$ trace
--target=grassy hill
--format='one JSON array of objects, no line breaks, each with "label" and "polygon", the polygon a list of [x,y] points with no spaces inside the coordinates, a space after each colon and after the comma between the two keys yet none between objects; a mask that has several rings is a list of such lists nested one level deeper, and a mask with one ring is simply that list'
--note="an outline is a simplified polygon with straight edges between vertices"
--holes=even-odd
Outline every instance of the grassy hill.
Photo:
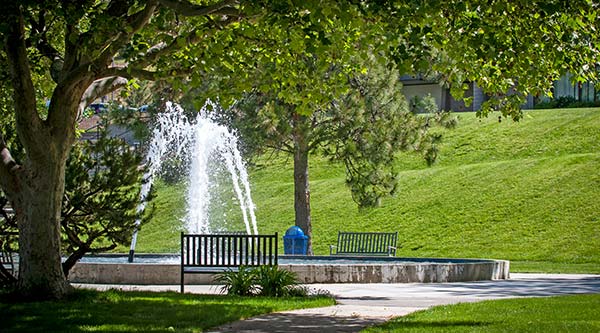
[{"label": "grassy hill", "polygon": [[[478,119],[471,113],[459,113],[459,127],[445,133],[439,159],[433,167],[427,167],[420,157],[413,154],[399,155],[400,189],[396,196],[385,199],[381,208],[358,210],[345,186],[343,167],[316,156],[310,159],[311,195],[314,250],[316,254],[327,254],[329,245],[335,243],[338,230],[353,231],[399,231],[399,256],[418,257],[471,257],[508,259],[513,261],[512,269],[519,271],[590,272],[600,273],[600,109],[529,110],[520,122],[494,118]],[[250,174],[259,228],[262,233],[283,232],[294,223],[292,169],[291,160],[281,157],[252,168]],[[177,252],[179,220],[184,215],[183,186],[169,186],[162,184],[158,186],[155,219],[140,232],[137,250],[143,252]],[[227,215],[232,221],[239,220],[239,215],[233,208]]]}]

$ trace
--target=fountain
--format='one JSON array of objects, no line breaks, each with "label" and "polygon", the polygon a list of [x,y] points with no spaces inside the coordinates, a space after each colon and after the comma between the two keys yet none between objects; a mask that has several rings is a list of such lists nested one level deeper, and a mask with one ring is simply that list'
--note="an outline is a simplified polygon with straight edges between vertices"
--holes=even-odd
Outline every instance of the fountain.
[{"label": "fountain", "polygon": [[[247,174],[237,148],[237,139],[230,131],[210,120],[207,108],[218,108],[215,104],[208,102],[196,118],[190,122],[179,105],[169,103],[165,114],[160,115],[148,153],[148,169],[143,187],[142,199],[148,194],[153,178],[157,176],[167,156],[179,156],[189,167],[189,187],[187,195],[188,208],[185,223],[187,230],[192,233],[209,233],[223,230],[209,222],[209,203],[214,185],[208,172],[220,168],[226,170],[233,185],[233,193],[241,208],[246,232],[258,234]],[[504,260],[478,259],[414,258],[384,257],[301,256],[279,256],[279,267],[294,272],[301,283],[405,283],[477,281],[509,278],[509,262]],[[137,232],[133,235],[128,264],[125,255],[113,254],[86,256],[74,266],[69,275],[69,281],[79,283],[134,284],[180,284],[180,258],[175,255],[139,255],[139,261],[132,264]],[[187,284],[213,283],[210,275],[196,274],[188,279]],[[143,211],[145,204],[143,199],[138,210]]]},{"label": "fountain", "polygon": [[[212,173],[220,168],[225,170],[230,177],[235,197],[240,206],[246,234],[258,234],[254,211],[255,207],[252,201],[247,173],[240,153],[237,147],[237,137],[226,127],[218,124],[210,118],[209,110],[218,110],[219,106],[208,100],[193,121],[187,118],[184,111],[179,105],[168,102],[166,112],[159,114],[156,126],[153,131],[146,159],[148,168],[144,178],[141,193],[141,202],[137,209],[140,214],[146,207],[146,199],[154,179],[160,172],[165,161],[171,158],[177,158],[190,168],[188,172],[187,211],[184,224],[187,232],[194,233],[208,233],[216,231],[222,231],[223,226],[215,226],[210,223],[211,218],[209,210],[213,192],[219,185]],[[137,227],[141,223],[138,219],[133,235],[129,255],[129,262],[133,262],[134,254],[137,240]]]}]

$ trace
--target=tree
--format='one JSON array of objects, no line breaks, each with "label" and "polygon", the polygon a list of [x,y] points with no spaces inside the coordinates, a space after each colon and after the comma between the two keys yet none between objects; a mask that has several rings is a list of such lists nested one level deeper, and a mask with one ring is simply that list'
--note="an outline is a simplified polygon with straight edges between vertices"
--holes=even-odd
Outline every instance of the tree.
[{"label": "tree", "polygon": [[[239,131],[247,151],[251,154],[262,154],[268,149],[293,155],[294,173],[295,222],[309,237],[308,253],[313,254],[310,239],[312,233],[310,207],[309,168],[309,155],[321,153],[333,160],[342,162],[346,169],[346,182],[356,203],[361,207],[370,207],[379,205],[381,198],[396,192],[397,182],[394,166],[395,155],[400,151],[412,150],[421,152],[430,164],[434,161],[436,152],[435,144],[439,139],[439,135],[431,135],[427,128],[444,120],[444,124],[451,126],[454,122],[448,121],[445,113],[436,114],[438,119],[429,115],[418,116],[410,110],[403,94],[397,71],[371,62],[365,74],[356,74],[347,80],[348,92],[308,115],[299,114],[297,106],[278,99],[276,93],[250,93],[222,115],[221,121]],[[312,76],[328,76],[331,70],[320,73],[316,70]]]},{"label": "tree", "polygon": [[[95,141],[77,141],[70,153],[66,167],[65,187],[61,215],[61,229],[63,253],[67,255],[67,259],[62,263],[62,269],[66,277],[75,263],[87,253],[96,253],[112,250],[118,245],[128,245],[136,220],[146,221],[152,212],[151,208],[143,219],[137,211],[144,169],[141,165],[142,156],[139,151],[134,150],[120,139],[108,137],[107,126],[101,126]],[[14,232],[18,230],[15,216],[10,213],[7,199],[0,191],[0,232]],[[14,242],[17,237],[1,237],[0,247],[9,246],[12,253],[18,247]],[[6,142],[13,147],[18,156],[23,156],[23,150],[13,138]],[[10,118],[10,114],[2,108],[0,115],[6,119]],[[105,124],[110,119],[104,119]]]},{"label": "tree", "polygon": [[[184,0],[151,0],[144,2],[119,0],[85,1],[38,1],[19,0],[1,2],[0,27],[10,80],[16,132],[26,154],[22,164],[16,162],[0,132],[0,185],[15,209],[19,231],[20,271],[18,290],[24,297],[61,298],[71,290],[61,270],[59,225],[66,159],[75,140],[75,124],[79,113],[90,101],[126,84],[128,79],[152,80],[183,75],[193,71],[190,81],[179,79],[179,87],[197,85],[203,74],[211,72],[218,63],[229,66],[232,81],[248,82],[247,78],[253,76],[256,63],[272,63],[273,84],[264,87],[266,91],[278,91],[278,99],[296,106],[299,115],[307,115],[340,94],[334,89],[321,89],[346,78],[355,68],[353,53],[370,48],[373,54],[390,53],[402,72],[432,70],[453,87],[458,96],[465,80],[474,81],[487,92],[506,95],[507,88],[517,92],[505,98],[492,99],[488,106],[514,105],[527,93],[550,92],[550,81],[568,70],[578,79],[596,78],[593,71],[598,61],[598,7],[594,1],[557,1],[511,2],[474,0],[470,1],[416,2],[291,1],[265,0],[260,1],[226,0],[197,3]],[[311,77],[287,75],[287,68],[317,55],[318,65],[333,63],[340,67],[339,75],[323,82]],[[48,111],[37,93],[50,89]],[[53,79],[44,83],[45,90],[32,77],[39,74]],[[298,94],[297,84],[311,86],[310,95]],[[507,107],[505,114],[518,118],[519,112]],[[232,90],[239,92],[253,87],[246,84]]]},{"label": "tree", "polygon": [[[127,84],[128,78],[155,79],[171,75],[179,69],[188,68],[192,65],[177,53],[187,45],[211,37],[210,33],[236,20],[239,13],[235,1],[226,0],[203,6],[175,0],[151,0],[143,3],[124,1],[8,1],[2,2],[0,27],[12,91],[16,132],[26,154],[21,165],[11,155],[2,133],[0,133],[0,184],[15,210],[19,232],[20,271],[17,291],[26,298],[60,298],[69,293],[71,288],[62,271],[60,253],[60,213],[65,184],[65,169],[68,156],[75,139],[75,127],[77,118],[83,108],[93,100]],[[47,111],[39,106],[45,102],[37,97],[33,74],[40,71],[53,80],[42,84],[52,87]],[[176,11],[192,17],[182,22],[177,20]]]},{"label": "tree", "polygon": [[146,222],[149,212],[144,220],[137,210],[139,201],[144,169],[140,167],[143,156],[120,139],[108,137],[105,128],[96,142],[78,142],[72,150],[67,161],[65,184],[65,192],[61,214],[62,243],[68,256],[61,266],[66,277],[70,269],[87,253],[107,252],[121,245],[127,245],[136,226],[135,222],[139,219]]},{"label": "tree", "polygon": [[[310,200],[308,178],[308,153],[321,143],[313,137],[321,123],[319,114],[326,113],[330,103],[348,94],[347,77],[356,77],[356,71],[366,71],[366,58],[374,55],[376,63],[390,64],[389,57],[398,65],[397,74],[424,74],[450,86],[454,97],[462,98],[470,80],[475,82],[491,97],[484,104],[481,115],[496,109],[518,121],[521,115],[520,106],[527,94],[549,93],[552,81],[547,78],[556,78],[566,70],[578,70],[581,78],[595,78],[597,73],[585,69],[598,60],[598,49],[591,51],[586,45],[598,45],[598,38],[593,32],[598,25],[598,19],[592,4],[582,2],[575,5],[535,3],[516,5],[502,2],[454,1],[440,3],[392,1],[388,2],[364,2],[359,10],[344,3],[328,10],[325,16],[336,24],[320,24],[323,15],[288,4],[281,4],[279,10],[269,14],[269,28],[252,30],[252,35],[241,33],[232,39],[250,41],[254,38],[264,41],[263,48],[269,48],[270,52],[255,54],[252,50],[238,55],[241,64],[250,64],[257,70],[236,79],[238,85],[253,89],[250,103],[259,108],[259,112],[238,112],[242,125],[250,125],[254,133],[246,133],[246,139],[287,151],[294,156],[294,187],[295,223],[310,235]],[[389,145],[377,139],[394,137],[376,131],[349,131],[344,134],[353,139],[335,145],[347,169],[347,181],[358,205],[376,205],[384,193],[393,193],[395,181],[390,170],[390,153],[380,153]],[[572,51],[550,55],[540,71],[532,65],[534,60],[545,58],[542,50],[534,48],[541,43],[549,43]],[[533,12],[542,26],[554,29],[548,36],[540,34],[528,14]],[[430,163],[435,155],[435,142],[431,143],[428,158]],[[423,145],[413,136],[413,147]],[[571,23],[565,28],[554,26],[560,23]],[[407,128],[418,128],[405,119]],[[221,72],[216,76],[227,79],[227,75]],[[260,136],[272,137],[267,141],[261,141]],[[572,14],[576,8],[582,16]],[[576,38],[566,39],[570,32]],[[380,118],[399,119],[388,115]],[[377,143],[370,145],[366,137]],[[569,65],[557,61],[569,60]],[[281,55],[275,59],[268,54]]]}]

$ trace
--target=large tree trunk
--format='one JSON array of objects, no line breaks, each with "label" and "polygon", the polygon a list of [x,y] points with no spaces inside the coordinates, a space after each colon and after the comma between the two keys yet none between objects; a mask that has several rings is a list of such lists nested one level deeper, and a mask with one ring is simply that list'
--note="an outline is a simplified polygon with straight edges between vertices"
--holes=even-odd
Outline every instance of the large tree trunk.
[{"label": "large tree trunk", "polygon": [[[19,294],[27,298],[34,299],[61,298],[71,292],[72,288],[64,275],[61,262],[60,229],[60,215],[64,190],[66,161],[75,137],[75,121],[80,100],[86,86],[85,82],[66,86],[59,84],[53,94],[48,117],[45,121],[36,124],[38,130],[34,133],[25,128],[28,120],[34,122],[39,118],[25,116],[18,120],[17,125],[19,135],[26,137],[23,141],[26,152],[26,162],[19,178],[21,184],[13,194],[13,203],[16,213],[19,231],[19,278],[16,286]],[[29,100],[35,97],[15,94],[15,100]]]},{"label": "large tree trunk", "polygon": [[19,294],[27,298],[61,298],[72,290],[63,273],[60,252],[60,221],[61,201],[64,190],[64,168],[65,162],[49,157],[49,163],[44,166],[30,166],[33,177],[22,193],[22,202],[17,208],[17,212],[19,228],[19,279],[17,285]]},{"label": "large tree trunk", "polygon": [[25,298],[34,299],[61,298],[72,290],[62,271],[60,252],[60,214],[64,187],[65,167],[68,154],[75,139],[75,121],[83,93],[93,80],[93,74],[84,72],[78,75],[72,75],[56,85],[45,120],[41,117],[37,110],[36,93],[27,56],[23,18],[17,6],[14,15],[10,16],[14,21],[7,33],[5,45],[13,88],[13,98],[17,133],[26,153],[24,165],[19,165],[11,156],[0,134],[0,184],[15,210],[19,232],[19,276],[17,284],[17,292]]},{"label": "large tree trunk", "polygon": [[309,178],[308,159],[309,149],[305,130],[306,118],[296,114],[294,117],[294,201],[295,215],[295,225],[301,228],[308,237],[308,242],[307,255],[313,255],[312,244],[312,232],[310,208],[310,199]]}]

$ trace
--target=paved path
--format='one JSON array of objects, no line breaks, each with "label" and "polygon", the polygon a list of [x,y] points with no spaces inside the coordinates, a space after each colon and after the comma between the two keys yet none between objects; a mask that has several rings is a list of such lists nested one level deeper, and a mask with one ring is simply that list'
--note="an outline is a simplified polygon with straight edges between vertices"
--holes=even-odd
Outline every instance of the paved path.
[{"label": "paved path", "polygon": [[[462,302],[473,302],[490,299],[594,293],[600,293],[600,275],[534,274],[511,274],[511,280],[452,283],[418,284],[318,284],[308,285],[312,288],[327,290],[335,296],[338,304],[330,307],[289,311],[270,314],[228,324],[216,328],[210,332],[241,332],[245,333],[298,332],[357,332],[365,327],[383,322],[395,316],[400,316],[436,305],[450,304]],[[118,286],[119,288],[131,290],[178,290],[178,286]],[[187,292],[200,293],[218,293],[218,288],[211,286],[186,286]],[[81,285],[102,289],[116,287],[104,285]]]}]

